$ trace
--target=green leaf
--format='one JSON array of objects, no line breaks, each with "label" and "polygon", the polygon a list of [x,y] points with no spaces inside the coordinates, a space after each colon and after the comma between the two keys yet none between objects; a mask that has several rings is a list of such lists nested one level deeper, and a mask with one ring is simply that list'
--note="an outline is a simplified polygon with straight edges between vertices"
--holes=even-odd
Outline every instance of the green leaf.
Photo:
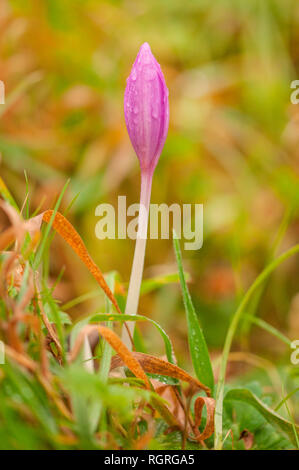
[{"label": "green leaf", "polygon": [[295,430],[292,422],[286,420],[260,400],[257,396],[247,389],[240,388],[231,390],[225,395],[224,401],[240,401],[245,404],[253,406],[256,410],[260,412],[263,417],[272,425],[280,431],[282,431],[290,440],[290,441],[296,445],[296,438],[294,432],[299,432],[299,426],[295,424]]},{"label": "green leaf", "polygon": [[153,379],[155,379],[162,383],[164,383],[171,386],[178,385],[178,380],[168,376],[157,374],[147,373],[147,377],[148,376]]},{"label": "green leaf", "polygon": [[[56,312],[59,317],[59,320],[62,325],[71,325],[72,323],[72,321],[69,315],[66,313],[58,309]],[[47,303],[44,304],[44,309],[50,322],[56,324],[57,317],[56,314],[53,313],[51,306]]]},{"label": "green leaf", "polygon": [[187,285],[182,263],[181,252],[179,242],[175,232],[173,238],[174,244],[174,248],[178,267],[181,286],[186,314],[188,331],[188,339],[190,352],[193,365],[197,378],[203,383],[209,387],[210,387],[212,392],[214,387],[214,380],[212,368],[208,350],[204,336],[198,320]]}]

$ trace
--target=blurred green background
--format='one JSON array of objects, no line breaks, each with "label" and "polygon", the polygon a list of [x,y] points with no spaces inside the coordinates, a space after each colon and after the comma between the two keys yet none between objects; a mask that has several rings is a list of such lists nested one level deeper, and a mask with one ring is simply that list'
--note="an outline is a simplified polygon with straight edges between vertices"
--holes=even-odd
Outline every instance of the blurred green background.
[{"label": "blurred green background", "polygon": [[[29,180],[30,213],[51,207],[68,177],[71,181],[63,208],[79,193],[68,217],[82,236],[96,262],[103,271],[117,270],[124,284],[128,281],[134,249],[133,240],[97,240],[95,236],[95,207],[102,202],[116,204],[118,195],[128,195],[128,205],[139,200],[139,167],[126,131],[123,113],[123,96],[127,77],[140,45],[147,40],[162,67],[170,93],[170,126],[168,138],[154,177],[152,199],[153,203],[204,203],[204,244],[200,251],[183,251],[186,272],[190,274],[190,289],[211,350],[216,352],[221,348],[228,323],[242,294],[272,256],[298,242],[299,226],[298,210],[299,130],[299,105],[290,104],[291,81],[299,78],[299,4],[292,0],[220,0],[213,2],[206,0],[46,0],[0,0],[0,78],[6,85],[6,106],[0,106],[0,173],[19,204],[23,202],[26,192],[25,169]],[[291,258],[272,276],[266,288],[249,308],[294,339],[299,338],[298,260]],[[178,285],[167,285],[141,298],[140,312],[157,319],[173,339],[179,358],[188,367],[186,324]],[[55,292],[56,297],[63,303],[95,289],[95,282],[62,240],[54,237],[50,270],[53,283],[64,265],[65,273]],[[145,265],[145,278],[177,272],[171,240],[151,240],[148,244]],[[290,351],[263,331],[253,328],[251,334],[241,335],[238,348],[249,349],[274,361],[289,357]],[[69,310],[75,318],[103,307],[101,295]],[[144,326],[146,340],[152,352],[163,350],[149,327]]]}]

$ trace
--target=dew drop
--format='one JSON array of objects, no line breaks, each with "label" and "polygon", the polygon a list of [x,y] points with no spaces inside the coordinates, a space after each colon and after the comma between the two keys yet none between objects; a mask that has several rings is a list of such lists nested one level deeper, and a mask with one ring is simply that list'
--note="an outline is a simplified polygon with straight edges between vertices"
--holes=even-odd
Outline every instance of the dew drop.
[{"label": "dew drop", "polygon": [[154,108],[152,108],[152,117],[155,119],[159,118],[158,117],[158,112],[156,107]]},{"label": "dew drop", "polygon": [[137,77],[136,71],[137,70],[133,69],[131,75],[131,79],[134,81],[136,81]]},{"label": "dew drop", "polygon": [[144,52],[143,60],[144,64],[149,64],[151,60],[150,56],[148,52],[146,52],[145,54]]}]

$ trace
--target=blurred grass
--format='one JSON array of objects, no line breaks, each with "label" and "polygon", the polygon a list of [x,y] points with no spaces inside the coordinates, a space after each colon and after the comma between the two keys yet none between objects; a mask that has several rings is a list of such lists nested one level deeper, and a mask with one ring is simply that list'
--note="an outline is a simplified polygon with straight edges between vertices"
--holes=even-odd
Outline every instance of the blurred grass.
[{"label": "blurred grass", "polygon": [[[152,203],[204,203],[204,244],[200,251],[182,253],[190,276],[190,289],[209,347],[217,353],[222,346],[229,321],[244,291],[265,265],[280,225],[286,213],[292,213],[285,234],[278,249],[278,254],[298,242],[299,226],[299,107],[290,103],[290,82],[299,77],[299,5],[295,0],[250,0],[189,1],[173,0],[66,0],[62,2],[58,0],[2,0],[0,7],[0,78],[6,85],[7,106],[0,119],[0,173],[21,207],[26,191],[25,169],[28,177],[31,215],[41,203],[41,210],[53,205],[67,178],[72,179],[64,207],[78,194],[71,211],[72,220],[86,242],[89,250],[103,271],[118,270],[121,280],[128,281],[134,246],[131,240],[97,240],[94,233],[96,221],[95,208],[101,201],[116,204],[118,195],[128,195],[128,204],[139,200],[139,168],[126,133],[122,108],[125,80],[141,43],[147,40],[163,69],[170,92],[170,127],[168,139],[154,177]],[[257,306],[257,315],[293,338],[299,338],[298,261],[293,258],[273,275]],[[187,330],[182,302],[176,285],[167,285],[143,295],[139,311],[158,321],[173,339],[180,362],[190,369],[190,360],[186,353]],[[64,303],[95,289],[95,285],[63,242],[55,238],[54,249],[57,256],[50,259],[49,282],[53,284],[62,267],[66,268],[61,281],[55,289],[55,298]],[[176,272],[171,240],[150,240],[147,248],[145,277],[160,278]],[[263,331],[254,327],[241,346],[277,361],[288,361],[289,350]],[[76,318],[102,307],[105,299],[100,295],[79,304],[69,311]],[[161,352],[162,345],[144,324],[145,341]],[[30,77],[39,77],[38,81],[30,81]]]}]

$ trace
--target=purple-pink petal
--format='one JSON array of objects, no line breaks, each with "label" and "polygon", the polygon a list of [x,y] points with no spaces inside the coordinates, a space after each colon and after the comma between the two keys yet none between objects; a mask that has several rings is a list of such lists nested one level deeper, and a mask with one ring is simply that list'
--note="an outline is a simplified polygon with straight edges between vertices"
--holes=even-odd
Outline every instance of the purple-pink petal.
[{"label": "purple-pink petal", "polygon": [[169,115],[168,90],[160,66],[153,55],[148,43],[144,43],[141,47],[132,68],[130,75],[127,80],[124,102],[124,110],[127,129],[134,149],[139,159],[142,170],[154,170],[163,148],[168,131]]}]

